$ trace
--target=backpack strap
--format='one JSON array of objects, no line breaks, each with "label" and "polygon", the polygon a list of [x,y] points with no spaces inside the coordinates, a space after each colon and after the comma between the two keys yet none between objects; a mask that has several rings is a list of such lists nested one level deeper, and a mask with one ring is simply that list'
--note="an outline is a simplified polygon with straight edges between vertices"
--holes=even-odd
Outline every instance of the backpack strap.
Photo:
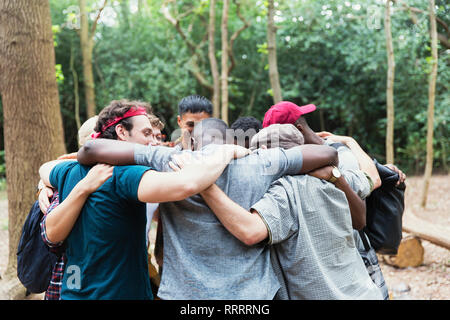
[{"label": "backpack strap", "polygon": [[366,251],[369,251],[371,247],[368,241],[367,240],[365,233],[363,230],[358,230],[360,237],[363,243],[364,247]]}]

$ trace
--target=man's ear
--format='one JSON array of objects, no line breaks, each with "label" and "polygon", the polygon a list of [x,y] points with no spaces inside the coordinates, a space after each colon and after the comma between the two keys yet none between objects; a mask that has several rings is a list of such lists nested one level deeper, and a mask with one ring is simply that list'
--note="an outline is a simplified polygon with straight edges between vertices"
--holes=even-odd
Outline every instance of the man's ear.
[{"label": "man's ear", "polygon": [[302,134],[304,131],[304,126],[300,123],[296,123],[295,126]]},{"label": "man's ear", "polygon": [[119,140],[126,141],[128,136],[129,136],[129,132],[124,128],[122,124],[117,124],[119,125],[116,125],[115,129],[118,139]]},{"label": "man's ear", "polygon": [[177,115],[177,122],[179,127],[181,128],[182,127],[181,124],[181,119],[180,115]]}]

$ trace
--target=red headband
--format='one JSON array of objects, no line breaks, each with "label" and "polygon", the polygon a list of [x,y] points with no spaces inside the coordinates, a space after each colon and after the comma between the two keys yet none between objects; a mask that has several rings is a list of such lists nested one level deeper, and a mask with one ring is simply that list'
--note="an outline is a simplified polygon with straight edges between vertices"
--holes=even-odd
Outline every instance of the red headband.
[{"label": "red headband", "polygon": [[102,128],[100,132],[93,133],[91,136],[93,140],[94,139],[98,138],[106,129],[116,124],[120,121],[126,118],[127,118],[140,115],[146,115],[147,113],[146,109],[142,107],[137,107],[135,110],[133,106],[123,115],[119,117],[117,117],[107,122]]}]

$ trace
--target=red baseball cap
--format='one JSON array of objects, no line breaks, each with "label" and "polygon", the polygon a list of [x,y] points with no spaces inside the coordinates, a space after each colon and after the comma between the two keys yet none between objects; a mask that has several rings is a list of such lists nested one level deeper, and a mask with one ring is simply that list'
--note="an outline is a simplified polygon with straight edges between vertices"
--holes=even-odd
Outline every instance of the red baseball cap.
[{"label": "red baseball cap", "polygon": [[299,106],[291,102],[285,101],[281,101],[271,107],[265,114],[262,126],[264,128],[269,126],[272,124],[294,124],[300,116],[312,112],[317,109],[314,104],[310,104],[302,106]]}]

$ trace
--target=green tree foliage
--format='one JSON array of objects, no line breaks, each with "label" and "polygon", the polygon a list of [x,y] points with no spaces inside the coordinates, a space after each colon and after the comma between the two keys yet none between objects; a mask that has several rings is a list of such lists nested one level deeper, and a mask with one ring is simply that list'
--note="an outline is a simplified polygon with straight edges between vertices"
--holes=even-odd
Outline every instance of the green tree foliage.
[{"label": "green tree foliage", "polygon": [[[277,55],[283,99],[300,104],[316,103],[319,110],[308,117],[315,131],[324,130],[354,136],[369,154],[384,162],[386,122],[386,47],[383,26],[384,0],[281,0],[275,2],[277,33]],[[161,12],[163,0],[142,1],[130,0],[110,1],[103,12],[96,31],[93,56],[97,112],[115,98],[143,99],[151,103],[156,113],[166,123],[168,136],[176,127],[177,104],[182,97],[196,93],[210,97],[210,92],[199,84],[189,70],[192,55],[184,40]],[[425,157],[428,77],[431,59],[428,15],[426,0],[402,1],[425,12],[414,14],[415,20],[411,19],[411,14],[398,0],[392,7],[392,31],[396,65],[395,88],[395,122],[394,143],[396,164],[409,173],[419,173],[423,170]],[[267,66],[267,4],[261,0],[241,0],[241,12],[251,24],[235,41],[233,51],[236,65],[229,77],[230,124],[240,116],[250,115],[261,119],[272,102]],[[52,22],[55,27],[56,61],[58,65],[60,101],[64,122],[67,147],[70,152],[77,149],[73,82],[70,61],[72,53],[79,83],[79,96],[84,97],[80,47],[77,32],[71,25],[75,23],[77,0],[51,0]],[[435,108],[434,167],[446,170],[450,156],[448,139],[450,99],[448,87],[450,81],[449,50],[439,43],[439,62]],[[191,10],[181,21],[180,25],[192,43],[201,44],[208,23],[209,1],[177,1],[170,3],[171,13],[181,15]],[[199,69],[211,81],[207,41],[199,49]],[[450,4],[443,0],[437,1],[437,16],[449,25]],[[242,21],[237,17],[234,5],[230,3],[229,20],[230,34],[242,26]],[[93,15],[103,1],[91,0],[88,4]],[[220,30],[221,6],[219,1],[216,10],[216,30]],[[220,33],[216,32],[216,57],[220,62]],[[81,121],[86,120],[84,99],[80,99]],[[438,23],[438,32],[448,32]]]}]

